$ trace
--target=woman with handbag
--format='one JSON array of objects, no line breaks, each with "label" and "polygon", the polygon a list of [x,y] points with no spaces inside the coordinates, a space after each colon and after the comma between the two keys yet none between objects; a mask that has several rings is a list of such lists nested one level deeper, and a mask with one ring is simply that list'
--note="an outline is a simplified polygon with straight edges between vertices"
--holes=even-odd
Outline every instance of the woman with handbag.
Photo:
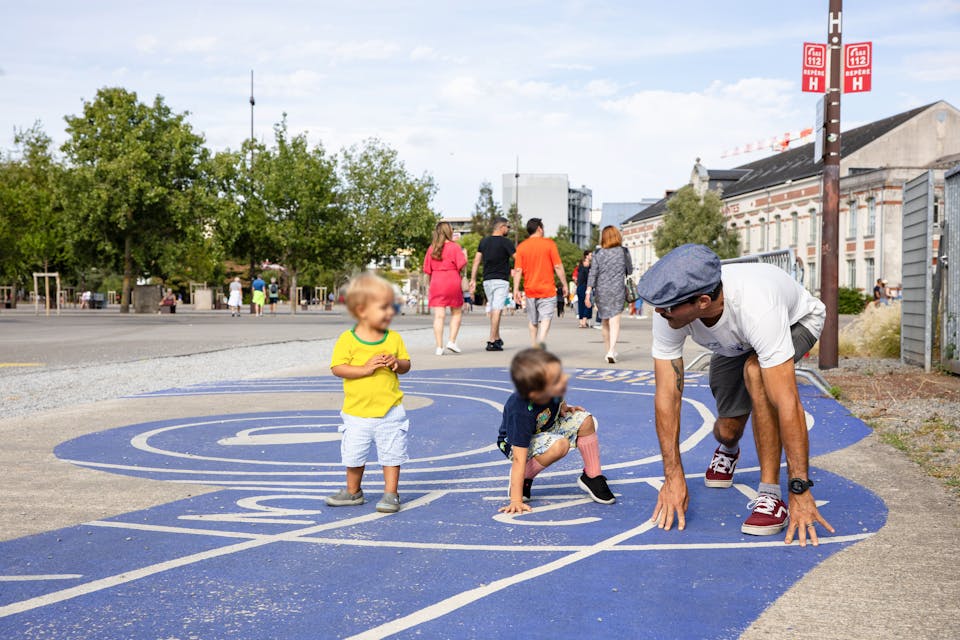
[{"label": "woman with handbag", "polygon": [[621,315],[628,298],[636,299],[635,286],[631,297],[627,293],[627,278],[633,271],[632,262],[628,251],[622,245],[622,235],[615,226],[605,226],[601,233],[601,248],[594,253],[588,276],[588,280],[585,295],[585,305],[589,308],[596,305],[598,316],[601,320],[606,362],[612,364],[616,362],[618,355],[615,349],[619,336]]}]

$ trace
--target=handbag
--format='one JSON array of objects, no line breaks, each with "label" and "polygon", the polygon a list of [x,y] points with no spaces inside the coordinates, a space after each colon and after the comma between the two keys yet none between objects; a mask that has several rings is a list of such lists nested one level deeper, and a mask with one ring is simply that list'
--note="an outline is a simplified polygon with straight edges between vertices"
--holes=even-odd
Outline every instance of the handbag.
[{"label": "handbag", "polygon": [[[625,291],[625,298],[627,303],[634,303],[638,297],[636,285],[631,275],[625,275],[624,283]],[[625,258],[629,255],[626,248],[622,247],[625,254]]]}]

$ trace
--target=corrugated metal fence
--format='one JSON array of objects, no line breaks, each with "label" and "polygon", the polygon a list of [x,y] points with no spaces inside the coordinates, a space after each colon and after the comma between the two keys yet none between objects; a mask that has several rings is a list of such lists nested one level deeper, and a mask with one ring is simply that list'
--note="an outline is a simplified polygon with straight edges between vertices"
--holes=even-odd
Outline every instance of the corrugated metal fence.
[{"label": "corrugated metal fence", "polygon": [[933,334],[932,309],[932,298],[933,250],[932,235],[934,223],[934,179],[932,171],[928,171],[905,183],[903,192],[902,279],[903,289],[901,329],[901,360],[906,363],[923,366],[926,371],[931,371]]},{"label": "corrugated metal fence", "polygon": [[944,309],[942,318],[941,349],[941,363],[944,368],[955,373],[960,373],[960,165],[945,174],[945,210],[942,218],[941,253],[942,257],[940,263],[943,269]]}]

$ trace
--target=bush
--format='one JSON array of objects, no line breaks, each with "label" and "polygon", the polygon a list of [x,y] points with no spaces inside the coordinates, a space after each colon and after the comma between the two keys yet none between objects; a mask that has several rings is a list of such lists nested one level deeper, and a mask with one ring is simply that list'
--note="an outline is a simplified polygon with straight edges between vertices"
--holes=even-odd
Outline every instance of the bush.
[{"label": "bush", "polygon": [[865,297],[858,289],[843,287],[838,288],[838,313],[854,315],[861,313],[870,299]]}]

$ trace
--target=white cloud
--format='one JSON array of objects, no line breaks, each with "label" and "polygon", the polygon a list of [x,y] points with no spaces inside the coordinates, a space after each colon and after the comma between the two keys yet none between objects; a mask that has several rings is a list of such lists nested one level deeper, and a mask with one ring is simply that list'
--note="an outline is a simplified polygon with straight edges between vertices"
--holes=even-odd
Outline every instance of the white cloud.
[{"label": "white cloud", "polygon": [[903,61],[902,67],[907,77],[923,82],[944,82],[960,80],[960,50],[943,50],[939,51],[929,51],[908,55]]},{"label": "white cloud", "polygon": [[400,49],[398,44],[380,40],[366,40],[364,41],[352,41],[336,44],[331,47],[331,53],[334,58],[341,61],[366,60],[382,60],[392,58]]},{"label": "white cloud", "polygon": [[585,87],[586,94],[595,97],[608,97],[616,94],[619,90],[619,86],[617,83],[604,79],[589,81]]},{"label": "white cloud", "polygon": [[471,103],[485,96],[485,90],[481,85],[480,81],[471,76],[461,76],[453,79],[442,86],[440,90],[440,95],[447,100],[456,103],[464,104]]},{"label": "white cloud", "polygon": [[148,53],[146,54],[154,53],[159,43],[159,39],[152,35],[141,35],[136,38],[134,42],[135,48],[142,53]]},{"label": "white cloud", "polygon": [[437,59],[437,53],[432,47],[424,46],[417,46],[410,52],[409,57],[412,61],[433,60]]},{"label": "white cloud", "polygon": [[215,36],[204,36],[189,38],[177,41],[172,47],[172,51],[176,53],[209,53],[217,50],[218,40]]}]

